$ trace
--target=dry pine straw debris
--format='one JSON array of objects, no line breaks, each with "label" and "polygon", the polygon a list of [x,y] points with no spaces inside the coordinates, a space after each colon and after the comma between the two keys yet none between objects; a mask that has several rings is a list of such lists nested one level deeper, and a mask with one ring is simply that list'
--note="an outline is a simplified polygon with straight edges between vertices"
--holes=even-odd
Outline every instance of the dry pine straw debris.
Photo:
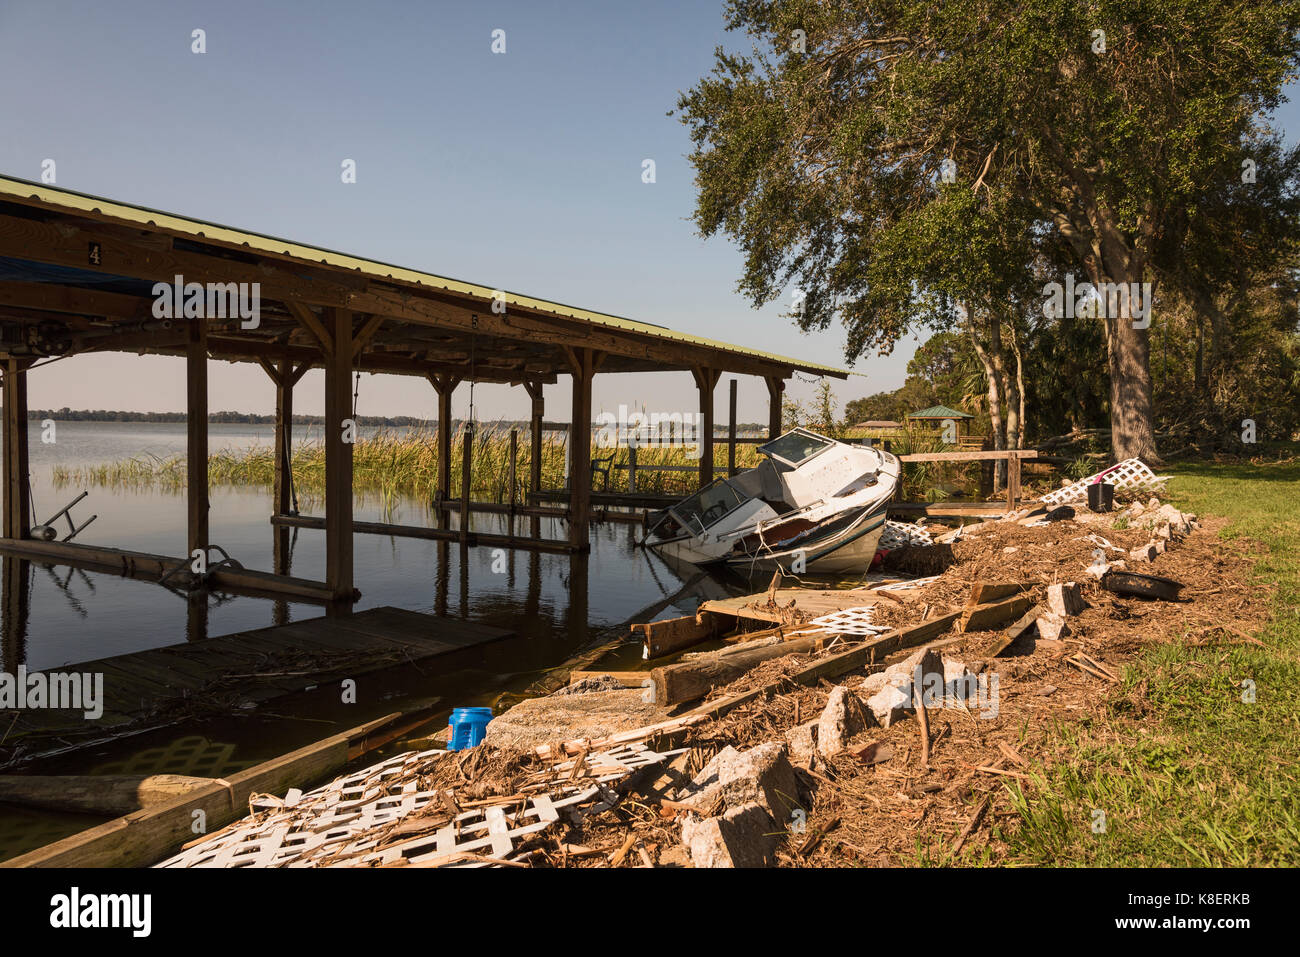
[{"label": "dry pine straw debris", "polygon": [[[813,788],[805,839],[785,844],[779,856],[783,866],[902,865],[917,863],[919,846],[932,861],[969,862],[984,848],[995,862],[1006,850],[993,828],[1016,823],[1004,786],[1012,780],[1032,789],[1031,773],[1071,758],[1054,752],[1050,724],[1106,710],[1114,684],[1069,663],[1078,651],[1116,676],[1144,643],[1163,641],[1249,641],[1267,619],[1269,589],[1252,583],[1253,550],[1238,544],[1227,546],[1216,538],[1222,523],[1213,520],[1139,570],[1184,582],[1183,601],[1173,603],[1127,598],[1107,592],[1083,573],[1096,545],[1071,521],[1035,529],[1013,526],[956,545],[957,564],[923,595],[926,604],[939,604],[939,593],[964,601],[971,581],[1081,581],[1090,607],[1070,621],[1074,633],[1059,645],[1023,639],[989,665],[999,680],[998,716],[990,719],[950,709],[930,711],[930,761],[921,766],[918,722],[913,718],[861,733],[850,747],[804,778]],[[690,730],[691,772],[728,743],[743,748],[784,738],[786,729],[819,716],[831,683],[806,688],[789,681],[767,696]],[[661,850],[679,839],[680,826],[632,799],[587,826],[613,844],[621,834]],[[714,694],[714,698],[741,693],[798,670],[807,659],[792,656],[767,662]],[[974,667],[980,652],[1000,632],[981,632],[942,650]],[[889,744],[893,756],[874,765],[865,765],[850,752],[875,741]],[[1147,530],[1104,530],[1097,532],[1119,547],[1136,547],[1149,539]],[[1129,692],[1131,721],[1141,717],[1144,683]],[[856,689],[866,670],[835,677],[834,682]],[[1017,541],[1017,553],[1003,553],[1009,541]],[[1070,530],[1082,543],[1062,541]]]}]

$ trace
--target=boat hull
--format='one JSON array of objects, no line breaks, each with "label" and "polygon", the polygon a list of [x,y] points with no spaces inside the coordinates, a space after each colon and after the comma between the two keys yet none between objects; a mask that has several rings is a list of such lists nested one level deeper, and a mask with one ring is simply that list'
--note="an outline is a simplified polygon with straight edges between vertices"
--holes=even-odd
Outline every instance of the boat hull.
[{"label": "boat hull", "polygon": [[749,555],[730,556],[725,560],[727,565],[741,572],[781,570],[788,573],[817,575],[862,574],[869,569],[875,557],[879,541],[885,526],[887,509],[882,505],[863,513],[834,535],[782,550],[765,550]]}]

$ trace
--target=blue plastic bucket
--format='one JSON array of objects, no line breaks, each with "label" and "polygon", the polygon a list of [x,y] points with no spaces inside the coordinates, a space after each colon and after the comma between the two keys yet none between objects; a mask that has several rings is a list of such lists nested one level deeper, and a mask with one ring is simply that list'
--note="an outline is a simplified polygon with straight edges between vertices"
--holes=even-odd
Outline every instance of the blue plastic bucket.
[{"label": "blue plastic bucket", "polygon": [[487,725],[493,717],[492,707],[470,707],[453,709],[450,718],[451,735],[449,739],[448,750],[456,751],[476,746],[484,739]]}]

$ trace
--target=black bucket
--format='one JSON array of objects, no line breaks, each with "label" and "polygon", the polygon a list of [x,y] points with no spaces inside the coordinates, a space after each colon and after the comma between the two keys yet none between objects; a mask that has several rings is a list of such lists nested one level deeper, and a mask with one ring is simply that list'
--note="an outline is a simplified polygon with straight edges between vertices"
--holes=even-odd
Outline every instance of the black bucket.
[{"label": "black bucket", "polygon": [[1114,486],[1109,483],[1094,483],[1087,486],[1087,496],[1089,509],[1094,512],[1110,512],[1113,506],[1113,498]]}]

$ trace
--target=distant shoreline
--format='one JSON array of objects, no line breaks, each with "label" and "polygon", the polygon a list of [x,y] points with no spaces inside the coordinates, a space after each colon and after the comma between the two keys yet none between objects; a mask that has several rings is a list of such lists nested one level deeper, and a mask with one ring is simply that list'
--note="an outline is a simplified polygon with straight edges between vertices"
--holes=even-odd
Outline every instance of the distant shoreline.
[{"label": "distant shoreline", "polygon": [[[65,408],[60,410],[28,410],[28,421],[51,419],[58,422],[153,423],[184,424],[189,420],[185,412],[142,412],[99,410],[73,410]],[[215,424],[275,425],[275,415],[220,411],[208,414],[208,423]],[[433,426],[436,420],[404,416],[387,417],[381,416],[356,416],[357,424],[363,426],[388,426],[392,427]],[[325,421],[323,416],[295,414],[291,417],[293,425],[320,425]]]}]

